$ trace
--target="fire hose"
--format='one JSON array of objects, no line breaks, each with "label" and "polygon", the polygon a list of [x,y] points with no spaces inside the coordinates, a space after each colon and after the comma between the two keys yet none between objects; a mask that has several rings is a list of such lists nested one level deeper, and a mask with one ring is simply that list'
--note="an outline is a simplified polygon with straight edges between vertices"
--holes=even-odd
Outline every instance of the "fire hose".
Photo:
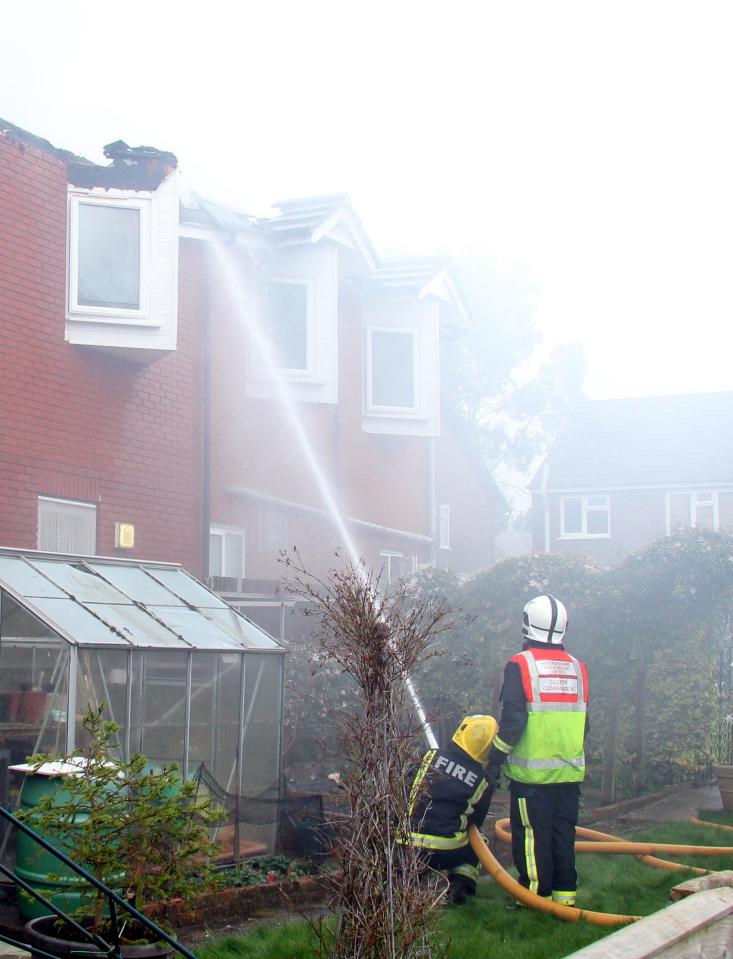
[{"label": "fire hose", "polygon": [[[522,904],[539,911],[547,913],[565,921],[578,921],[582,919],[594,925],[603,926],[613,926],[633,922],[643,917],[600,912],[569,906],[546,899],[533,893],[508,874],[491,852],[476,826],[470,826],[468,832],[469,841],[482,866],[497,884]],[[733,855],[733,847],[688,845],[627,841],[618,837],[583,827],[576,827],[576,835],[581,839],[574,844],[577,852],[586,852],[634,855],[642,861],[657,868],[692,871],[698,874],[706,874],[708,870],[683,865],[659,858],[654,854],[661,853],[672,855]],[[511,843],[511,833],[508,827],[510,819],[497,820],[495,828],[497,838],[506,843]],[[733,827],[725,827],[694,818],[690,821],[696,824],[727,829],[733,831]]]}]

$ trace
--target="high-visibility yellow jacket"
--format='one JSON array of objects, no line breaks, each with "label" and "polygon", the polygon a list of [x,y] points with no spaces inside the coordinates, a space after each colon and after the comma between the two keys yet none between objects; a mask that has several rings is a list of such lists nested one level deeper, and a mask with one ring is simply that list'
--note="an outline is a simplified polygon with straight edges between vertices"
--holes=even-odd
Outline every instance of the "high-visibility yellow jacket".
[{"label": "high-visibility yellow jacket", "polygon": [[540,648],[535,644],[509,660],[519,669],[526,711],[526,723],[516,742],[512,744],[502,739],[502,721],[493,749],[506,754],[505,772],[508,778],[523,783],[545,784],[583,781],[585,773],[584,743],[588,694],[588,680],[585,665],[565,651],[552,646]]}]

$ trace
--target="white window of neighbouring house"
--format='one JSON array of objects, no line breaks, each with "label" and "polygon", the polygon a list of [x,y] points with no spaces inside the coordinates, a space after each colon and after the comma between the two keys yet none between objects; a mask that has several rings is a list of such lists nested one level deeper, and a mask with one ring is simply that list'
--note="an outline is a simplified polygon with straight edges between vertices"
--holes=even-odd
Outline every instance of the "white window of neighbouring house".
[{"label": "white window of neighbouring house", "polygon": [[265,288],[266,327],[273,353],[273,361],[279,368],[298,373],[306,373],[311,370],[312,364],[313,291],[311,282],[307,280],[283,278],[267,282]]},{"label": "white window of neighbouring house", "polygon": [[417,334],[415,329],[404,329],[373,327],[367,329],[366,346],[366,367],[365,376],[367,412],[394,413],[402,415],[417,412],[417,370],[416,366],[417,344]]},{"label": "white window of neighbouring house", "polygon": [[446,504],[440,504],[439,531],[439,547],[442,549],[450,549],[450,506]]},{"label": "white window of neighbouring house", "polygon": [[69,313],[92,316],[97,319],[108,318],[139,320],[146,316],[148,309],[148,295],[150,248],[149,225],[149,202],[143,199],[119,200],[72,196],[70,209],[69,272]]},{"label": "white window of neighbouring house", "polygon": [[88,503],[45,497],[38,497],[38,514],[37,541],[39,550],[50,552],[70,553],[84,555],[94,555],[96,551],[96,525],[97,513],[96,506]]},{"label": "white window of neighbouring house", "polygon": [[381,550],[380,555],[382,567],[382,584],[387,585],[395,583],[400,579],[414,573],[417,567],[417,557],[414,555],[405,555],[405,553],[388,550]]},{"label": "white window of neighbouring house", "polygon": [[666,498],[666,531],[668,535],[673,529],[692,527],[711,529],[719,529],[718,500],[718,491],[687,491],[685,492],[668,492]]},{"label": "white window of neighbouring house", "polygon": [[561,503],[561,536],[567,538],[608,537],[610,533],[610,520],[609,499],[607,495],[588,495],[582,496],[563,497]]},{"label": "white window of neighbouring house", "polygon": [[244,548],[245,542],[244,533],[241,529],[217,525],[213,525],[210,529],[209,540],[209,576],[242,578],[244,574]]}]

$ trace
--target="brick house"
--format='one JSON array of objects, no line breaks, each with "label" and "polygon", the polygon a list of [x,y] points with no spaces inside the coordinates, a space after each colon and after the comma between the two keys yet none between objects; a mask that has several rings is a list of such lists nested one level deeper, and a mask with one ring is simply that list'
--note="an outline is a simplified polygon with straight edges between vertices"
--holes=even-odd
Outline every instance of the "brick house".
[{"label": "brick house", "polygon": [[533,539],[534,551],[588,556],[603,564],[613,565],[632,552],[667,534],[674,528],[696,526],[715,529],[733,526],[733,392],[611,400],[585,401],[568,424],[531,482]]},{"label": "brick house", "polygon": [[[0,540],[0,545],[93,555],[127,555],[179,562],[196,575],[203,575],[202,357],[197,274],[203,266],[184,246],[178,254],[178,205],[174,156],[157,151],[132,152],[121,144],[109,146],[110,166],[97,166],[0,120]],[[134,527],[134,548],[121,551],[120,533]]]},{"label": "brick house", "polygon": [[238,596],[248,590],[241,581],[278,579],[277,550],[297,542],[316,572],[331,564],[339,538],[303,446],[284,414],[246,321],[253,314],[266,329],[303,429],[360,555],[384,568],[388,580],[429,562],[464,573],[488,565],[504,504],[440,395],[441,344],[460,333],[466,310],[447,266],[433,261],[382,264],[346,196],[283,202],[271,218],[248,217],[193,197],[181,204],[174,155],[149,148],[132,149],[120,142],[105,148],[110,165],[96,165],[0,120],[0,378],[0,545],[84,554],[115,555],[180,562],[195,575],[222,577]]}]

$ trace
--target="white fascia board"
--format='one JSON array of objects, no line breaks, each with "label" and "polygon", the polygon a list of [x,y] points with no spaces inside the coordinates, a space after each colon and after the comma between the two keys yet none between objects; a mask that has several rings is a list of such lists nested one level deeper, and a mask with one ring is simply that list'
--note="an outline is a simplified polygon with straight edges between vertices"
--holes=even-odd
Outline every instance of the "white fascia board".
[{"label": "white fascia board", "polygon": [[590,493],[652,491],[666,492],[670,490],[691,491],[699,490],[704,491],[724,491],[733,490],[733,482],[721,483],[702,481],[697,483],[675,484],[657,484],[626,486],[587,486],[571,488],[560,488],[548,487],[540,489],[530,490],[530,492],[546,493],[556,495],[580,495]]},{"label": "white fascia board", "polygon": [[453,280],[447,268],[442,268],[423,288],[418,296],[421,300],[428,296],[432,296],[454,307],[459,313],[465,324],[469,319],[468,309]]},{"label": "white fascia board", "polygon": [[[342,207],[327,217],[319,227],[312,232],[311,242],[315,244],[324,238],[329,238],[338,243],[344,244],[360,253],[370,271],[374,272],[379,266],[376,254],[372,247],[369,238],[361,225],[349,209]],[[347,244],[335,231],[340,225],[352,241]]]}]

